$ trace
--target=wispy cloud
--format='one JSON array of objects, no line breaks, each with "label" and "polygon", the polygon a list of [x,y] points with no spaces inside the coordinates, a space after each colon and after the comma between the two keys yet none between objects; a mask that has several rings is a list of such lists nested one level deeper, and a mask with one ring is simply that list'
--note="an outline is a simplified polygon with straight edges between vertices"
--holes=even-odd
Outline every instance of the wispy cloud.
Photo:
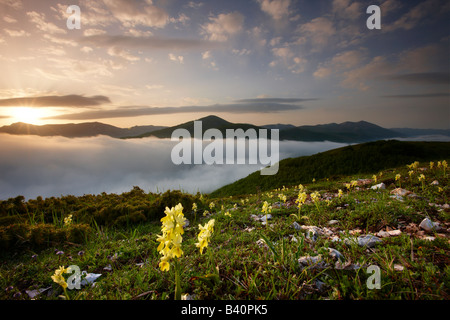
[{"label": "wispy cloud", "polygon": [[87,111],[83,112],[59,115],[45,118],[47,120],[79,120],[100,119],[111,118],[132,117],[152,115],[172,114],[185,113],[202,113],[206,112],[211,113],[272,113],[290,111],[301,110],[303,107],[297,104],[286,103],[286,100],[292,100],[293,102],[306,101],[302,99],[279,99],[274,98],[265,100],[263,99],[251,99],[247,102],[241,100],[241,103],[223,104],[218,104],[207,106],[193,106],[171,107],[156,107],[134,106],[115,108],[117,109]]},{"label": "wispy cloud", "polygon": [[5,99],[0,99],[0,106],[5,107],[27,106],[38,107],[85,107],[98,106],[107,103],[111,102],[109,98],[105,96],[98,95],[98,96],[87,97],[80,95],[74,95],[56,96],[48,96],[26,97],[15,98]]},{"label": "wispy cloud", "polygon": [[104,34],[102,35],[97,35],[87,36],[80,39],[82,43],[100,47],[120,46],[130,48],[154,49],[173,50],[203,50],[218,47],[218,42],[200,39],[178,38],[171,38],[151,36],[139,36],[117,35],[110,35]]},{"label": "wispy cloud", "polygon": [[427,98],[446,97],[450,97],[450,93],[429,93],[427,94],[405,94],[391,95],[387,95],[381,97],[388,98]]},{"label": "wispy cloud", "polygon": [[408,83],[427,84],[450,84],[450,72],[429,72],[427,73],[414,73],[395,75],[390,75],[385,78],[388,80],[399,81]]},{"label": "wispy cloud", "polygon": [[301,102],[319,100],[316,98],[310,98],[306,99],[302,98],[255,98],[253,99],[245,99],[235,100],[235,102],[252,103],[281,103],[279,104],[288,103],[297,103]]}]

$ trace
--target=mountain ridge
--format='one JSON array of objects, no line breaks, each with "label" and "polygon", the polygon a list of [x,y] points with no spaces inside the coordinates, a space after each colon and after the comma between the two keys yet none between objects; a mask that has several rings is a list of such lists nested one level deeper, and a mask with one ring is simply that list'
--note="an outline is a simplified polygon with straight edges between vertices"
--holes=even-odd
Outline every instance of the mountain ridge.
[{"label": "mountain ridge", "polygon": [[[363,120],[355,122],[347,121],[340,123],[295,126],[290,124],[272,124],[259,126],[248,123],[233,123],[214,115],[210,115],[196,120],[202,121],[202,133],[211,128],[218,129],[225,137],[226,129],[241,129],[245,131],[249,129],[255,129],[258,135],[260,129],[279,129],[279,140],[307,141],[314,142],[325,141],[351,143],[359,143],[387,139],[412,137],[422,135],[436,134],[450,136],[450,130],[442,129],[424,129],[400,128],[388,129]],[[6,126],[0,127],[0,133],[5,133],[17,135],[62,136],[70,138],[87,137],[102,135],[123,139],[133,139],[149,137],[164,138],[170,138],[174,129],[187,129],[192,137],[194,133],[194,120],[168,127],[150,125],[121,128],[99,122],[36,125],[19,122]]]}]

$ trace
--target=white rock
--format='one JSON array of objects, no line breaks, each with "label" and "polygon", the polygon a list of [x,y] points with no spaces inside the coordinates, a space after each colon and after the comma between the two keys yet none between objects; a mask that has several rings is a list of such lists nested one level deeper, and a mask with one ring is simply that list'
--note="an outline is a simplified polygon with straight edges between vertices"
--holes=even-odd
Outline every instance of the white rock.
[{"label": "white rock", "polygon": [[359,246],[363,246],[372,247],[376,245],[377,243],[382,241],[381,239],[373,235],[365,235],[357,237],[357,241]]},{"label": "white rock", "polygon": [[398,195],[391,195],[390,198],[392,198],[402,202],[404,201],[402,196]]},{"label": "white rock", "polygon": [[402,196],[405,196],[412,193],[411,191],[405,189],[399,188],[397,188],[393,190],[390,193],[390,194]]},{"label": "white rock", "polygon": [[85,275],[85,278],[81,281],[81,285],[86,285],[92,283],[94,283],[101,275],[102,274],[87,273],[86,271],[82,271],[82,275]]},{"label": "white rock", "polygon": [[440,224],[436,222],[432,222],[429,218],[426,218],[422,220],[422,221],[419,225],[419,227],[423,229],[428,232],[435,231],[439,230],[440,229],[439,225]]},{"label": "white rock", "polygon": [[404,266],[398,264],[394,264],[394,270],[397,271],[402,271],[404,270]]},{"label": "white rock", "polygon": [[340,223],[339,222],[338,220],[330,220],[330,222],[329,220],[327,224],[330,226],[336,224]]},{"label": "white rock", "polygon": [[327,267],[326,262],[325,264],[321,255],[316,255],[318,256],[304,256],[299,258],[298,261],[299,264],[302,269],[306,267],[317,268],[325,268]]},{"label": "white rock", "polygon": [[391,235],[386,231],[379,231],[377,234],[378,237],[383,238],[389,237]]},{"label": "white rock", "polygon": [[292,227],[296,230],[301,230],[302,229],[300,225],[296,222],[295,221],[292,225]]},{"label": "white rock", "polygon": [[382,189],[386,189],[386,187],[384,183],[380,183],[380,184],[375,185],[370,188],[373,190]]},{"label": "white rock", "polygon": [[436,180],[435,180],[430,184],[433,185],[439,185],[439,182]]},{"label": "white rock", "polygon": [[333,259],[337,260],[344,259],[343,255],[337,250],[333,248],[327,248],[329,252],[329,254]]},{"label": "white rock", "polygon": [[402,231],[401,233],[401,230],[391,230],[387,232],[390,234],[388,235],[393,236],[397,236],[401,235]]}]

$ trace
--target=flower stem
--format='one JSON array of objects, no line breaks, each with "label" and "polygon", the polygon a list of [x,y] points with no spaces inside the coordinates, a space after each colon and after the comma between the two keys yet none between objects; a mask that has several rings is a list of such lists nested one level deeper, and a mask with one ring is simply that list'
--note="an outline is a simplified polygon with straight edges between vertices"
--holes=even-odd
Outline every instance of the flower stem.
[{"label": "flower stem", "polygon": [[175,263],[175,300],[181,300],[181,288],[180,271],[180,267],[177,259],[176,258]]}]

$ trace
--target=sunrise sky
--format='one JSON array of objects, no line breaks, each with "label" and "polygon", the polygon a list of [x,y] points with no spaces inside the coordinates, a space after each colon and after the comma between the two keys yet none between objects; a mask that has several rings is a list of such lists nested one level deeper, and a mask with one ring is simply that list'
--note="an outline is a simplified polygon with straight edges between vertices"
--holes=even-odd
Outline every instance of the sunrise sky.
[{"label": "sunrise sky", "polygon": [[[71,1],[0,0],[0,126],[20,121],[38,124],[98,121],[122,127],[138,125],[172,125],[214,114],[233,122],[245,122],[257,124],[286,123],[297,125],[366,120],[385,127],[450,128],[450,33],[450,2],[446,0],[401,1],[303,0],[200,0],[192,1],[170,0],[133,0]],[[366,27],[367,7],[374,4],[381,7],[381,30],[370,30]],[[78,5],[81,10],[81,30],[69,30],[66,25],[68,5]]]}]

